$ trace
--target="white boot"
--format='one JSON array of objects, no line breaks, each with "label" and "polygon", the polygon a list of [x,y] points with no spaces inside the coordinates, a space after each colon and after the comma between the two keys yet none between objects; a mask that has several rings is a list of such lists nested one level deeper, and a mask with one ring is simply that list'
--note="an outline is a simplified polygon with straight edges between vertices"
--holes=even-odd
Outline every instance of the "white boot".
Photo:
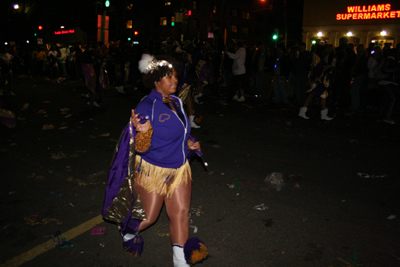
[{"label": "white boot", "polygon": [[174,244],[172,248],[173,248],[173,259],[174,267],[190,267],[189,263],[188,265],[187,263],[184,255],[184,251],[182,246],[175,244]]},{"label": "white boot", "polygon": [[325,110],[321,110],[321,118],[322,120],[326,120],[328,121],[333,119],[334,118],[328,117],[327,113],[328,115],[328,109],[323,109]]},{"label": "white boot", "polygon": [[119,86],[116,88],[119,93],[123,94],[127,93],[124,91],[124,86]]},{"label": "white boot", "polygon": [[307,107],[301,107],[298,115],[299,116],[305,119],[309,119],[310,118],[306,116]]},{"label": "white boot", "polygon": [[199,104],[203,104],[203,102],[200,102],[202,101],[198,99],[202,96],[202,93],[197,94],[199,95],[194,96],[194,99],[195,103]]},{"label": "white boot", "polygon": [[190,119],[191,128],[199,128],[202,126],[197,125],[194,120],[195,116],[193,115],[189,117]]}]

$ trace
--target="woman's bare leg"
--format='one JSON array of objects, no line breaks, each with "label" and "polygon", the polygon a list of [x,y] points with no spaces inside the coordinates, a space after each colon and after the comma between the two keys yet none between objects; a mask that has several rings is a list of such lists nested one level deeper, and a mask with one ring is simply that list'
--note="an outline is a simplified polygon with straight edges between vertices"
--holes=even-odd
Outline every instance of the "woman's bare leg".
[{"label": "woman's bare leg", "polygon": [[189,216],[191,193],[191,180],[189,179],[186,184],[182,184],[177,187],[174,192],[170,198],[165,198],[166,209],[168,216],[170,220],[170,236],[172,244],[177,244],[183,247],[189,237]]},{"label": "woman's bare leg", "polygon": [[157,219],[160,213],[163,204],[164,198],[164,197],[157,194],[153,192],[150,193],[145,189],[141,186],[136,183],[134,187],[137,193],[140,197],[141,202],[147,218],[147,220],[141,222],[140,227],[139,225],[138,231],[141,231],[145,229],[154,223]]}]

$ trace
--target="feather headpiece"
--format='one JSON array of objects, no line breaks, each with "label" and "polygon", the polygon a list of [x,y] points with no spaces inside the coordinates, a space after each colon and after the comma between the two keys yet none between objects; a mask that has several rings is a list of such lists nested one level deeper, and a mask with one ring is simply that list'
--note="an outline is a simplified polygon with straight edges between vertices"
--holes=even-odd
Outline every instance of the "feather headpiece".
[{"label": "feather headpiece", "polygon": [[154,56],[147,54],[143,54],[141,59],[139,62],[139,68],[140,72],[146,74],[150,72],[151,73],[159,67],[163,67],[167,66],[168,68],[172,68],[173,66],[171,63],[165,60],[157,60]]}]

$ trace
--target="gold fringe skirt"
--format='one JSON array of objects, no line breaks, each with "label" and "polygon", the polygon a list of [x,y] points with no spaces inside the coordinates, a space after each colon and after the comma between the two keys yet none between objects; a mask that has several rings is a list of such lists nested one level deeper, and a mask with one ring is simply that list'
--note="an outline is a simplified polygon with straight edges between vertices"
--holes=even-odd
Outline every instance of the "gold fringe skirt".
[{"label": "gold fringe skirt", "polygon": [[173,193],[175,189],[181,184],[186,184],[191,178],[191,170],[188,160],[185,164],[178,168],[165,168],[153,165],[149,163],[144,160],[138,155],[136,155],[135,160],[135,175],[134,182],[140,185],[149,192],[154,192],[162,196],[170,197]]}]

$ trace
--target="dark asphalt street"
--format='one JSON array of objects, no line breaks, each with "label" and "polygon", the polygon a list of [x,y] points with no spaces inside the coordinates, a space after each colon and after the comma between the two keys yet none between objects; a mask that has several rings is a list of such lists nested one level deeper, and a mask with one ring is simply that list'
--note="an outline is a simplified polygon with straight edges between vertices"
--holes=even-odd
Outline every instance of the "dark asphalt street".
[{"label": "dark asphalt street", "polygon": [[[295,109],[278,109],[251,101],[224,106],[218,99],[209,99],[202,105],[195,105],[196,113],[205,116],[200,129],[193,129],[191,134],[200,140],[210,169],[207,173],[199,161],[192,161],[193,181],[191,220],[191,236],[197,236],[205,242],[209,249],[210,257],[203,263],[195,266],[214,267],[278,267],[282,266],[327,267],[365,267],[400,266],[400,195],[399,140],[400,126],[375,122],[374,110],[355,120],[340,114],[331,122],[323,122],[315,114],[308,120],[299,119]],[[42,79],[19,78],[14,81],[16,96],[7,96],[7,100],[18,117],[17,127],[11,130],[0,125],[0,175],[2,183],[0,190],[0,236],[1,266],[66,266],[83,267],[172,266],[172,254],[168,234],[168,220],[164,208],[157,223],[142,233],[146,247],[141,258],[133,259],[124,252],[118,230],[115,225],[97,220],[101,211],[108,171],[115,146],[122,129],[129,120],[131,108],[135,107],[145,92],[129,90],[124,96],[113,89],[106,90],[100,108],[91,108],[85,105],[82,98],[86,87],[81,81],[54,84]],[[272,172],[282,172],[286,183],[279,192],[264,180]],[[57,232],[61,242],[64,233],[73,238],[64,240],[73,243],[74,247],[58,248]],[[91,229],[95,226],[105,226],[104,235],[91,235]],[[359,177],[358,172],[378,176],[373,178]],[[44,125],[52,125],[54,129],[44,130]]]}]

